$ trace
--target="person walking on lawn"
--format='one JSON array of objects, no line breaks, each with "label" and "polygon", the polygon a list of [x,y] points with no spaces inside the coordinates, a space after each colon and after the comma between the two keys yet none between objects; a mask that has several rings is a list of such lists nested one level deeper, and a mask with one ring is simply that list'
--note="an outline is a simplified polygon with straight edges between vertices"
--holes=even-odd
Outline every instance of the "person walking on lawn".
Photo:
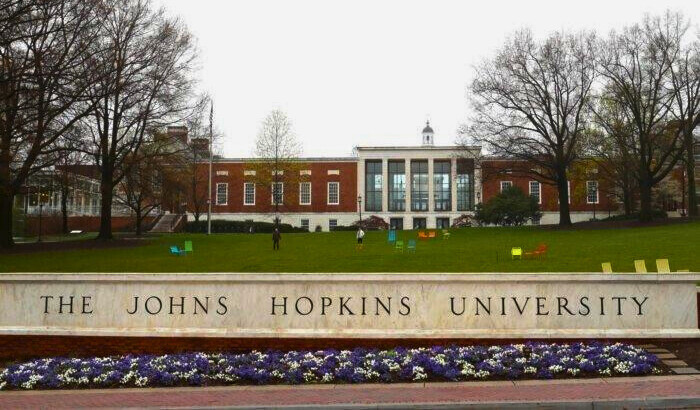
[{"label": "person walking on lawn", "polygon": [[273,232],[272,239],[273,237],[273,250],[279,250],[280,248],[281,234],[278,228],[275,228]]},{"label": "person walking on lawn", "polygon": [[363,243],[363,237],[365,236],[365,232],[363,231],[361,227],[359,227],[356,234],[357,244],[358,247],[362,247]]}]

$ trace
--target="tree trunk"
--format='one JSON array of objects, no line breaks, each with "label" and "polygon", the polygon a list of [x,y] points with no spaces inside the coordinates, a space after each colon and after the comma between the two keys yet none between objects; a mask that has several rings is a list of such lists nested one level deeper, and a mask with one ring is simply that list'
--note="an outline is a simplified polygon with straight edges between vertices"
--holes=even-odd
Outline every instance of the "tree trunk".
[{"label": "tree trunk", "polygon": [[142,234],[142,219],[141,212],[142,211],[138,210],[135,212],[136,216],[136,235],[139,236]]},{"label": "tree trunk", "polygon": [[623,194],[623,198],[624,214],[627,216],[631,215],[633,210],[632,201],[633,201],[632,196],[631,190],[628,188],[624,188]]},{"label": "tree trunk", "polygon": [[571,226],[569,198],[566,170],[561,170],[557,172],[557,185],[559,197],[559,215],[560,219],[559,226]]},{"label": "tree trunk", "polygon": [[9,189],[7,193],[0,193],[0,248],[9,248],[14,245],[13,238],[13,206],[14,196]]},{"label": "tree trunk", "polygon": [[686,138],[685,151],[686,149],[686,169],[688,188],[688,215],[692,217],[699,215],[697,200],[697,194],[695,182],[695,162],[693,146],[693,136],[691,131],[690,138]]},{"label": "tree trunk", "polygon": [[643,222],[648,222],[653,219],[652,210],[652,185],[650,181],[644,179],[641,180],[639,185],[640,195],[640,207],[639,220]]},{"label": "tree trunk", "polygon": [[62,230],[63,234],[68,234],[69,230],[68,224],[67,201],[68,191],[66,190],[62,190],[61,195],[61,202],[62,224]]},{"label": "tree trunk", "polygon": [[112,178],[111,172],[105,173],[103,171],[101,185],[101,201],[100,224],[100,230],[97,239],[105,240],[109,240],[113,239],[112,230],[112,221],[111,208],[113,200],[113,190],[111,182]]}]

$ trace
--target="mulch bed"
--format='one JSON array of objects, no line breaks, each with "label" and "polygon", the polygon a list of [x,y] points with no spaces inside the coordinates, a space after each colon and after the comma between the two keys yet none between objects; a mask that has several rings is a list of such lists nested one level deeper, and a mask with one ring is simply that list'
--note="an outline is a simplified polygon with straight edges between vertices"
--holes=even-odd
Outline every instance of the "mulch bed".
[{"label": "mulch bed", "polygon": [[689,366],[700,370],[700,339],[693,340],[671,341],[661,341],[657,342],[653,341],[650,342],[661,348],[665,348],[678,357],[678,359],[685,361]]},{"label": "mulch bed", "polygon": [[149,238],[143,237],[122,237],[122,238],[110,240],[99,240],[93,239],[50,242],[20,243],[8,249],[0,249],[0,254],[27,254],[43,252],[65,251],[78,250],[89,250],[119,248],[127,248],[143,246],[149,243]]}]

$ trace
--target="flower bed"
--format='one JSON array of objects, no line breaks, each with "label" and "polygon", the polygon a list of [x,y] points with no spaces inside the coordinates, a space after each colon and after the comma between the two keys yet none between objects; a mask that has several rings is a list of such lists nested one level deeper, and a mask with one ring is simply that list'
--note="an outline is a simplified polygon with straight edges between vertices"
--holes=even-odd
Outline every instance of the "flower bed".
[{"label": "flower bed", "polygon": [[240,384],[359,383],[425,381],[457,381],[495,379],[582,377],[623,375],[643,375],[660,373],[656,356],[627,343],[605,344],[592,342],[566,344],[532,343],[497,346],[441,347],[411,349],[373,350],[365,349],[280,352],[276,351],[235,354],[219,353],[215,354],[197,353],[170,355],[134,355],[86,359],[68,358],[51,358],[10,365],[0,373],[0,390],[19,389],[94,388],[148,386],[194,386]]}]

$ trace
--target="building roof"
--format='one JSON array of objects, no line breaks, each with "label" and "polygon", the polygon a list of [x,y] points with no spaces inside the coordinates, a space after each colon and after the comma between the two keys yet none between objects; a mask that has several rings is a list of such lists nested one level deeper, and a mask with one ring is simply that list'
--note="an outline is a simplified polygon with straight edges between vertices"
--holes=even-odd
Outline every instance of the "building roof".
[{"label": "building roof", "polygon": [[434,131],[430,125],[428,120],[427,122],[426,120],[426,125],[423,130],[422,133],[434,133]]}]

